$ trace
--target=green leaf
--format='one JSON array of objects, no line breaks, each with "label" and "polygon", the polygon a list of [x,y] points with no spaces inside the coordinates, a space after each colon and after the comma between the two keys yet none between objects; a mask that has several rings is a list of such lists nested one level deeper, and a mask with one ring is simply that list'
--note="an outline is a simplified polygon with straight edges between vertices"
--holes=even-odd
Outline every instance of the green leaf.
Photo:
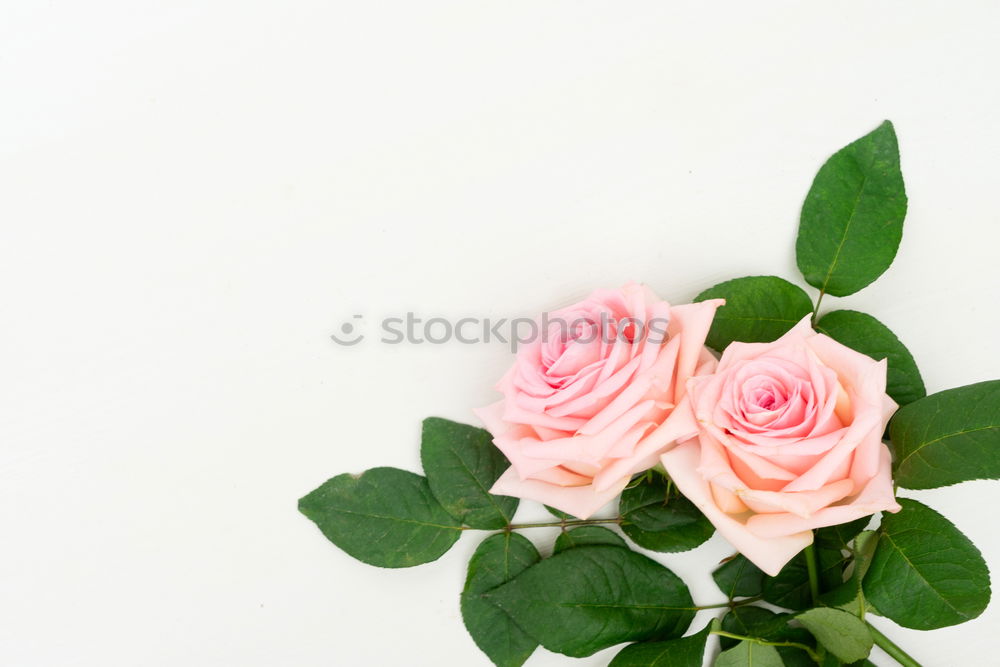
[{"label": "green leaf", "polygon": [[857,617],[842,610],[827,608],[814,608],[799,614],[795,618],[814,635],[819,643],[843,662],[852,662],[864,659],[868,656],[873,645],[873,639],[866,624]]},{"label": "green leaf", "polygon": [[581,546],[596,545],[609,545],[627,548],[624,539],[611,530],[598,526],[583,526],[563,532],[557,537],[554,547],[554,554],[559,553],[567,549]]},{"label": "green leaf", "polygon": [[707,640],[711,629],[707,627],[693,635],[679,639],[665,641],[631,644],[618,653],[607,667],[702,667]]},{"label": "green leaf", "polygon": [[854,570],[852,576],[858,578],[859,586],[869,568],[877,546],[878,539],[877,532],[868,530],[861,533],[855,538],[853,553],[854,562]]},{"label": "green leaf", "polygon": [[461,612],[466,628],[477,645],[497,667],[520,667],[538,646],[538,642],[528,635],[504,612],[483,598],[483,594],[510,580],[528,568],[541,560],[537,550],[527,538],[511,531],[490,536],[480,544],[470,560],[467,577],[461,598]]},{"label": "green leaf", "polygon": [[[763,599],[780,607],[796,610],[802,610],[813,606],[810,590],[807,565],[804,553],[800,553],[793,558],[776,576],[765,578],[762,594]],[[841,584],[843,580],[843,569],[847,559],[839,548],[833,549],[826,547],[817,536],[815,552],[817,556],[821,589],[831,589]]]},{"label": "green leaf", "polygon": [[489,493],[491,486],[510,465],[500,450],[494,446],[490,432],[471,426],[433,417],[423,420],[421,447],[421,461],[432,491],[440,503],[450,514],[470,527],[487,530],[503,528],[510,523],[518,506],[518,499]]},{"label": "green leaf", "polygon": [[691,623],[695,612],[688,588],[673,572],[647,557],[621,547],[596,545],[568,549],[533,566],[511,581],[484,595],[508,614],[547,649],[574,657],[584,657],[619,643],[680,637]]},{"label": "green leaf", "polygon": [[[793,642],[812,647],[815,643],[812,637],[805,629],[789,627],[788,622],[793,616],[786,613],[778,614],[762,607],[744,605],[732,609],[722,618],[721,629],[731,633],[773,642]],[[781,646],[776,648],[781,657],[785,667],[815,667],[815,663],[808,653],[800,648],[789,646]],[[737,644],[739,640],[720,636],[720,648],[726,650]]]},{"label": "green leaf", "polygon": [[[787,619],[791,616],[787,614],[778,614],[765,608],[751,605],[733,607],[721,620],[721,629],[729,633],[769,640],[773,639],[776,631],[787,629]],[[722,636],[720,636],[720,646],[722,650],[726,650],[738,644],[740,640]]]},{"label": "green leaf", "polygon": [[382,467],[369,470],[359,476],[343,474],[329,480],[299,501],[299,510],[317,525],[328,539],[351,556],[369,564],[390,568],[409,567],[436,560],[452,546],[461,534],[461,526],[435,499],[425,478],[414,473],[394,468]]},{"label": "green leaf", "polygon": [[899,498],[903,510],[896,514],[884,514],[875,553],[863,582],[864,593],[880,613],[904,627],[926,630],[955,625],[978,617],[986,607],[990,598],[990,581],[988,569],[978,549],[947,519],[932,509],[912,499]]},{"label": "green leaf", "polygon": [[890,423],[891,440],[895,453],[895,480],[902,487],[914,489],[929,489],[975,479],[1000,479],[1000,380],[993,380],[939,392],[910,404],[899,410]]},{"label": "green leaf", "polygon": [[809,284],[833,296],[844,296],[857,292],[878,278],[892,263],[900,243],[907,202],[900,166],[897,140],[892,124],[886,121],[876,129],[835,153],[819,170],[803,205],[796,245],[797,265]]},{"label": "green leaf", "polygon": [[714,526],[693,503],[678,493],[668,493],[668,483],[664,477],[657,475],[651,480],[644,481],[624,490],[621,496],[619,510],[622,517],[621,527],[624,533],[638,545],[651,550],[663,552],[678,552],[693,549],[708,540],[715,531]]},{"label": "green leaf", "polygon": [[813,308],[810,298],[801,288],[783,279],[773,276],[753,276],[730,280],[716,285],[704,291],[695,298],[695,302],[718,298],[726,298],[726,305],[718,309],[706,341],[707,346],[722,352],[732,341],[751,342],[770,342],[780,337],[811,312]]},{"label": "green leaf", "polygon": [[872,316],[852,310],[838,310],[826,314],[818,321],[816,329],[843,344],[876,360],[888,359],[887,392],[901,407],[925,396],[926,392],[923,381],[913,357],[892,331]]},{"label": "green leaf", "polygon": [[761,594],[764,579],[766,575],[752,563],[742,555],[738,554],[723,562],[711,575],[722,592],[731,600],[738,597],[753,597]]},{"label": "green leaf", "polygon": [[862,582],[873,558],[878,539],[875,531],[864,531],[854,538],[854,543],[852,552],[853,558],[850,578],[840,585],[825,593],[821,597],[821,601],[824,605],[844,610],[863,618],[863,614],[874,610],[864,597],[863,593]]},{"label": "green leaf", "polygon": [[785,667],[781,657],[773,646],[759,644],[749,641],[742,641],[734,647],[719,654],[714,663],[714,667]]},{"label": "green leaf", "polygon": [[544,504],[545,509],[551,514],[557,518],[564,520],[572,520],[576,518],[567,513]]},{"label": "green leaf", "polygon": [[830,549],[848,549],[850,544],[867,526],[871,521],[871,515],[850,522],[822,528],[815,531],[815,536],[817,548]]}]

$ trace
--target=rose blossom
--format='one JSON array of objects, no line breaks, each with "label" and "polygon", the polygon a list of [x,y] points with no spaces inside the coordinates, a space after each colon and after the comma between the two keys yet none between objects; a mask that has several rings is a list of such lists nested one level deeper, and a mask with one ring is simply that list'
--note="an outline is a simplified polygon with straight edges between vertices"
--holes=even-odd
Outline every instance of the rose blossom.
[{"label": "rose blossom", "polygon": [[688,384],[690,403],[699,430],[698,437],[684,442],[662,456],[663,465],[682,493],[696,504],[725,538],[766,573],[773,576],[797,553],[812,542],[812,529],[848,522],[881,511],[900,511],[893,494],[890,452],[881,439],[887,422],[897,406],[885,393],[887,366],[812,330],[805,319],[780,339],[768,344],[732,343],[725,351],[714,374],[691,378]]},{"label": "rose blossom", "polygon": [[585,519],[621,492],[634,473],[656,466],[660,453],[678,437],[692,435],[690,419],[683,420],[684,433],[679,431],[672,416],[676,405],[684,399],[688,377],[713,370],[716,361],[703,344],[720,300],[672,307],[643,285],[631,283],[618,290],[598,290],[579,303],[549,314],[543,321],[542,335],[519,348],[514,365],[496,386],[505,398],[476,412],[512,465],[493,486],[490,492],[538,501]]}]

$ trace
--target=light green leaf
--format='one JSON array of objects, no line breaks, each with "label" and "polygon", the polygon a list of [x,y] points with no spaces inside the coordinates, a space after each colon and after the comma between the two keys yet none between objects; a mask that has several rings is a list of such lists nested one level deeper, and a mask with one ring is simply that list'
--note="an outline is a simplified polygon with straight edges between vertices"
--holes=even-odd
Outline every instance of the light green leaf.
[{"label": "light green leaf", "polygon": [[781,657],[773,646],[759,644],[749,641],[742,641],[736,646],[721,653],[714,662],[714,667],[785,667]]},{"label": "light green leaf", "polygon": [[726,298],[726,305],[718,309],[706,341],[707,346],[721,352],[733,341],[748,342],[770,342],[780,337],[811,312],[813,308],[810,298],[801,288],[783,279],[773,276],[752,276],[725,281],[704,291],[695,298],[695,302],[718,298]]},{"label": "light green leaf", "polygon": [[[787,624],[793,615],[785,613],[778,614],[767,609],[751,605],[744,605],[733,608],[722,618],[721,629],[730,633],[759,639],[771,642],[793,642],[812,648],[816,642],[807,631],[801,628],[792,628]],[[776,649],[781,657],[785,667],[815,667],[815,662],[805,650],[791,646],[777,646]],[[739,640],[720,635],[720,648],[726,650],[738,644]]]},{"label": "light green leaf", "polygon": [[504,612],[483,598],[483,594],[510,580],[540,560],[538,552],[530,541],[517,533],[505,532],[490,536],[480,544],[470,560],[467,577],[461,598],[461,612],[465,626],[477,645],[497,667],[520,667],[538,646],[538,642],[528,635]]},{"label": "light green leaf", "polygon": [[877,279],[892,263],[901,240],[907,202],[899,161],[897,140],[892,124],[887,120],[877,129],[835,153],[817,173],[803,206],[796,246],[797,264],[807,282],[823,292],[836,296],[845,296],[858,291]]},{"label": "light green leaf", "polygon": [[682,636],[694,617],[693,603],[687,587],[675,574],[655,561],[629,550],[614,546],[596,545],[568,549],[533,566],[509,582],[484,595],[502,609],[547,649],[574,657],[584,657],[619,643],[653,639],[662,640]]},{"label": "light green leaf", "polygon": [[679,639],[665,641],[631,644],[617,654],[607,667],[701,667],[709,634],[709,626],[693,635]]},{"label": "light green leaf", "polygon": [[608,545],[628,548],[623,538],[611,530],[600,526],[581,526],[571,530],[563,532],[557,537],[554,547],[554,554],[559,553],[567,549],[581,546],[596,545]]},{"label": "light green leaf", "polygon": [[432,417],[423,421],[421,445],[421,461],[432,491],[437,499],[450,514],[470,527],[487,530],[503,528],[510,523],[518,506],[519,499],[488,493],[493,484],[510,465],[505,457],[494,445],[490,433],[480,428]]},{"label": "light green leaf", "polygon": [[624,533],[638,545],[651,550],[663,552],[678,552],[693,549],[708,540],[715,531],[714,526],[693,503],[678,493],[668,493],[667,481],[661,476],[657,475],[650,480],[644,480],[622,492],[619,509],[622,519],[621,527]]},{"label": "light green leaf", "polygon": [[895,480],[902,487],[914,489],[929,489],[975,479],[1000,479],[1000,379],[943,391],[919,400],[900,409],[890,423],[891,440],[895,455]]},{"label": "light green leaf", "polygon": [[873,645],[873,639],[865,623],[855,616],[842,610],[827,608],[815,608],[799,614],[794,618],[814,635],[819,643],[843,662],[852,662],[864,659],[868,656]]},{"label": "light green leaf", "polygon": [[816,329],[843,344],[876,360],[888,359],[887,392],[901,407],[925,396],[926,392],[923,381],[913,357],[892,331],[872,316],[852,310],[838,310],[826,314],[818,321]]},{"label": "light green leaf", "polygon": [[317,525],[328,539],[351,556],[372,565],[391,568],[408,567],[436,560],[452,546],[461,534],[461,524],[444,510],[433,495],[424,477],[396,468],[383,467],[369,470],[359,476],[343,474],[331,479],[299,501],[299,510]]},{"label": "light green leaf", "polygon": [[978,617],[986,607],[990,598],[990,581],[988,569],[978,549],[948,520],[932,509],[914,500],[901,498],[899,502],[903,509],[897,514],[884,513],[879,533],[879,541],[873,558],[863,582],[864,593],[880,613],[905,627],[926,630],[955,625]]}]

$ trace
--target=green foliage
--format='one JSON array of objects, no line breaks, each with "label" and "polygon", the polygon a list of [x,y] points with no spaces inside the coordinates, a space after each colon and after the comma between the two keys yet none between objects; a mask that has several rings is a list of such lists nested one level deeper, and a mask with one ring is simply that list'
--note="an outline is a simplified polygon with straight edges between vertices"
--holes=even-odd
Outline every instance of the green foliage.
[{"label": "green foliage", "polygon": [[554,547],[554,554],[559,553],[567,549],[581,546],[596,545],[608,545],[622,547],[627,547],[624,539],[612,530],[599,526],[582,526],[563,532],[557,537]]},{"label": "green foliage", "polygon": [[891,440],[895,453],[895,480],[902,487],[914,489],[929,489],[975,479],[1000,479],[1000,380],[993,380],[939,392],[910,404],[899,410],[890,423]]},{"label": "green foliage", "polygon": [[879,541],[863,583],[864,593],[880,613],[905,627],[926,630],[954,625],[978,617],[986,607],[990,598],[990,582],[988,569],[978,549],[949,521],[937,512],[913,499],[898,499],[903,509],[897,514],[884,513],[879,533]]},{"label": "green foliage", "polygon": [[760,569],[755,566],[744,556],[737,554],[723,562],[711,575],[722,592],[731,600],[738,597],[753,597],[761,594],[764,580],[766,576]]},{"label": "green foliage", "polygon": [[872,316],[852,310],[838,310],[826,314],[818,321],[816,329],[843,344],[876,360],[887,359],[888,363],[887,382],[887,394],[900,405],[905,405],[925,396],[926,392],[923,381],[913,357],[892,331]]},{"label": "green foliage", "polygon": [[[732,634],[773,642],[793,642],[811,647],[815,642],[805,629],[789,627],[788,622],[794,616],[786,613],[776,613],[764,608],[750,605],[735,607],[724,616],[721,623],[721,629]],[[782,659],[785,667],[815,667],[815,662],[805,650],[791,646],[778,646],[776,648]],[[739,640],[722,636],[720,640],[720,647],[725,650],[735,646]]]},{"label": "green foliage", "polygon": [[855,537],[852,552],[853,561],[848,580],[822,595],[820,600],[824,605],[844,610],[863,618],[865,614],[872,610],[863,594],[862,582],[868,570],[877,545],[878,537],[876,531],[864,531]]},{"label": "green foliage", "polygon": [[509,582],[485,594],[486,598],[503,610],[547,649],[574,657],[583,657],[622,642],[669,639],[682,636],[694,617],[693,603],[687,587],[674,573],[653,560],[624,548],[604,545],[570,548],[529,568]]},{"label": "green foliage", "polygon": [[845,296],[858,291],[877,279],[892,263],[900,243],[907,202],[900,166],[897,140],[892,124],[887,120],[874,131],[843,148],[828,159],[816,175],[802,209],[796,247],[798,267],[809,284],[833,296]]},{"label": "green foliage", "polygon": [[[763,599],[777,606],[794,610],[803,610],[812,606],[812,600],[805,554],[800,552],[776,576],[765,578],[762,593]],[[844,566],[847,560],[839,548],[831,548],[823,544],[817,538],[815,548],[818,563],[821,588],[830,589],[842,583]]]},{"label": "green foliage", "polygon": [[502,453],[493,445],[491,433],[479,428],[434,417],[423,420],[421,445],[421,461],[431,489],[437,499],[450,514],[470,527],[487,530],[503,528],[510,523],[518,506],[518,498],[489,494],[490,487],[510,465]]},{"label": "green foliage", "polygon": [[665,641],[631,644],[618,653],[608,667],[701,667],[708,637],[711,629],[707,627],[693,635],[679,639]]},{"label": "green foliage", "polygon": [[576,519],[572,515],[562,511],[549,506],[545,505],[545,509],[551,514],[555,517],[564,520],[571,520]]},{"label": "green foliage", "polygon": [[705,344],[721,353],[732,341],[751,342],[771,342],[784,334],[813,310],[810,298],[801,288],[783,279],[773,276],[752,276],[725,281],[704,291],[695,298],[695,302],[718,298],[726,298],[726,305],[718,309]]},{"label": "green foliage", "polygon": [[470,561],[466,581],[461,597],[461,612],[466,628],[477,645],[497,667],[520,667],[538,646],[538,642],[520,628],[511,617],[483,598],[483,594],[510,580],[540,560],[538,552],[530,541],[517,533],[505,532],[490,536],[480,544]]},{"label": "green foliage", "polygon": [[638,545],[651,550],[663,552],[677,552],[689,550],[703,543],[711,537],[715,530],[714,526],[695,505],[675,491],[671,493],[667,480],[658,474],[651,479],[642,481],[628,488],[622,493],[619,509],[622,519],[621,527],[624,533]]},{"label": "green foliage", "polygon": [[827,608],[814,608],[799,614],[794,618],[814,635],[819,643],[843,662],[853,662],[867,658],[873,645],[873,639],[866,624],[857,617],[842,610]]},{"label": "green foliage", "polygon": [[774,646],[764,645],[749,641],[741,641],[735,647],[722,652],[713,663],[715,667],[785,667],[782,658]]},{"label": "green foliage", "polygon": [[372,565],[393,568],[414,566],[437,559],[451,547],[461,534],[461,525],[435,499],[425,478],[414,473],[394,468],[384,467],[369,470],[359,476],[343,474],[331,479],[299,501],[299,510],[317,525],[328,539],[351,556]]}]

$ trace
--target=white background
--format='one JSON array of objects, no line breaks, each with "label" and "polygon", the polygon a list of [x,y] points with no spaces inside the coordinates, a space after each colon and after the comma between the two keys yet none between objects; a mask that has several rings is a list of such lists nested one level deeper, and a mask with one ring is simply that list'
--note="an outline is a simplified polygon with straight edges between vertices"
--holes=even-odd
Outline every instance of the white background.
[{"label": "white background", "polygon": [[[471,409],[495,399],[491,386],[512,359],[504,345],[385,346],[374,340],[379,317],[413,311],[425,316],[518,316],[565,304],[596,288],[640,279],[677,304],[722,279],[769,272],[798,281],[792,252],[799,208],[817,167],[835,150],[890,117],[899,134],[910,207],[898,260],[879,282],[852,297],[825,301],[875,313],[909,345],[931,391],[1000,377],[997,178],[1000,161],[998,5],[994,2],[695,3],[691,2],[88,2],[6,2],[0,12],[0,663],[17,667],[487,665],[461,625],[457,602],[467,560],[481,536],[468,534],[438,563],[388,572],[357,563],[331,545],[296,510],[297,499],[332,475],[386,464],[417,470],[419,421],[430,414],[472,422]],[[1000,609],[996,602],[977,621],[927,634],[877,623],[926,665],[1000,665],[994,649]],[[945,513],[978,545],[995,572],[1000,572],[1000,482],[975,482],[928,492],[906,492]],[[689,582],[699,603],[720,601],[707,573],[731,549],[717,538],[691,553],[662,558]],[[370,339],[348,350],[327,337],[355,314],[362,314]],[[614,649],[577,662],[539,650],[528,666],[606,665]],[[554,535],[538,529],[530,534],[546,552]],[[544,516],[526,505],[519,519]]]}]

